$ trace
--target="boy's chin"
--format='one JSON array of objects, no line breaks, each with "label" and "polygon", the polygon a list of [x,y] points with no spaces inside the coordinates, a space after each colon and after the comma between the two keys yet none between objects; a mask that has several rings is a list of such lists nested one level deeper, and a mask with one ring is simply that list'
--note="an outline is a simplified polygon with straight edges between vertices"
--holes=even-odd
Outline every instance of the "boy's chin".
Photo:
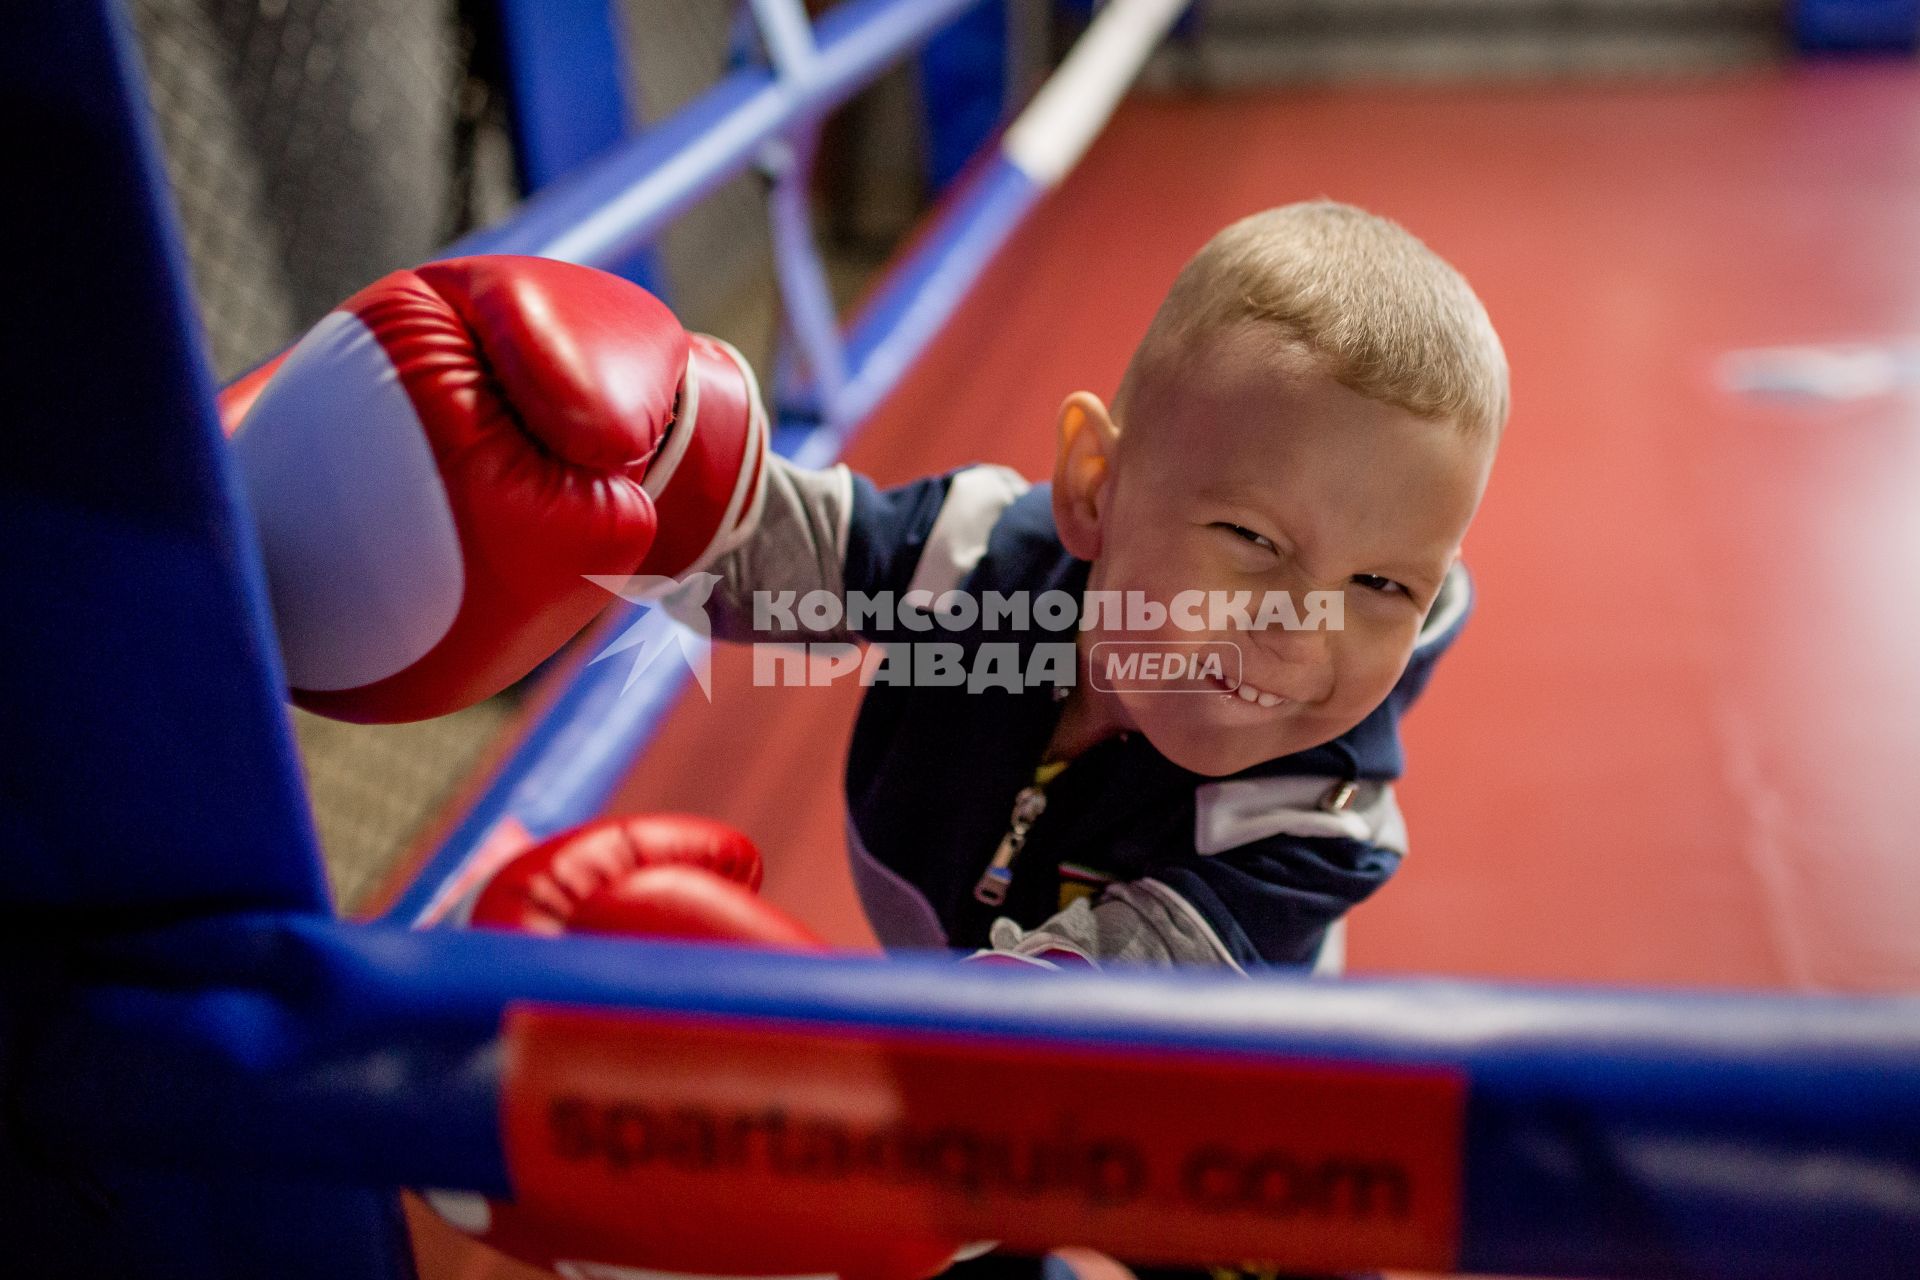
[{"label": "boy's chin", "polygon": [[1158,752],[1180,768],[1208,777],[1225,777],[1274,758],[1277,753],[1265,750],[1258,745],[1236,740],[1238,736],[1191,725],[1157,725],[1148,723],[1141,726],[1144,734]]},{"label": "boy's chin", "polygon": [[1264,731],[1253,726],[1221,722],[1218,716],[1204,712],[1183,714],[1180,695],[1151,694],[1152,706],[1130,705],[1134,725],[1163,756],[1181,768],[1207,777],[1225,777],[1328,740],[1338,734],[1322,734],[1303,723],[1286,726],[1267,726]]}]

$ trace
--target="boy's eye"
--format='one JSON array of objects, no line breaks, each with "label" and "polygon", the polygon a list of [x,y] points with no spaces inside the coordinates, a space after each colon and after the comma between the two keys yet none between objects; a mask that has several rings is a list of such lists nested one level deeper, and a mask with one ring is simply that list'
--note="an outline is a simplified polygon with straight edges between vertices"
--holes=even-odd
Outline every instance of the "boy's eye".
[{"label": "boy's eye", "polygon": [[1407,594],[1407,590],[1402,584],[1378,575],[1366,574],[1356,574],[1350,579],[1356,584],[1384,594]]},{"label": "boy's eye", "polygon": [[1223,522],[1215,526],[1229,531],[1241,539],[1271,551],[1276,551],[1277,547],[1270,539],[1243,526]]}]

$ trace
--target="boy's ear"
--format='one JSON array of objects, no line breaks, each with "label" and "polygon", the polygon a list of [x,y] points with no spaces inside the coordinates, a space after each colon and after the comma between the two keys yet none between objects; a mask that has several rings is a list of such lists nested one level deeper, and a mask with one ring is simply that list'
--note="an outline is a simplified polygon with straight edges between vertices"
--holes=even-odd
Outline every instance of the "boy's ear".
[{"label": "boy's ear", "polygon": [[1095,395],[1082,391],[1069,395],[1060,410],[1056,456],[1052,484],[1052,503],[1057,528],[1064,547],[1076,558],[1090,561],[1098,557],[1102,541],[1102,520],[1110,493],[1118,429],[1105,405]]}]

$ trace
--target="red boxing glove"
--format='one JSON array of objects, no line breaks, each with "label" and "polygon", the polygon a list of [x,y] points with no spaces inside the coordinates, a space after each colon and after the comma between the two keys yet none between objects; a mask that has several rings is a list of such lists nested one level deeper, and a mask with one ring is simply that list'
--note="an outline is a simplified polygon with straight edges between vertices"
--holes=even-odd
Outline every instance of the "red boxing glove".
[{"label": "red boxing glove", "polygon": [[[389,275],[343,303],[280,360],[233,384],[221,405],[261,537],[276,622],[294,702],[322,714],[370,723],[428,718],[477,702],[519,679],[579,631],[609,598],[588,576],[687,573],[739,543],[757,521],[766,424],[751,373],[730,347],[686,334],[667,308],[639,287],[610,274],[546,259],[499,256],[448,260]],[[670,506],[673,536],[656,551],[658,521]]]},{"label": "red boxing glove", "polygon": [[821,949],[826,945],[802,924],[754,896],[763,875],[760,853],[748,837],[721,822],[686,814],[644,814],[605,819],[570,830],[520,854],[491,877],[475,897],[467,922],[540,934],[595,933],[741,943],[788,949]]},{"label": "red boxing glove", "polygon": [[757,527],[764,504],[764,461],[770,437],[767,417],[751,367],[734,347],[704,334],[690,334],[690,359],[678,418],[647,473],[644,488],[657,504],[658,528],[653,545],[638,573],[677,579],[701,570],[738,545]]}]

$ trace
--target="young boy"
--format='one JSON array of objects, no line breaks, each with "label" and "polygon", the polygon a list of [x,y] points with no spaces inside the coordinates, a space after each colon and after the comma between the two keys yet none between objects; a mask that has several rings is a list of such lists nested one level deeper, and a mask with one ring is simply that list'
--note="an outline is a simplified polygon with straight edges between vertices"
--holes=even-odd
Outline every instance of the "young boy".
[{"label": "young boy", "polygon": [[[367,721],[419,718],[470,703],[524,673],[594,614],[601,566],[679,582],[724,548],[708,608],[714,634],[739,640],[870,640],[892,665],[864,700],[847,763],[850,838],[859,889],[875,929],[889,946],[961,947],[1017,962],[1308,966],[1322,955],[1330,926],[1393,873],[1406,844],[1389,785],[1402,769],[1396,724],[1465,618],[1470,588],[1457,559],[1508,411],[1505,358],[1484,312],[1460,276],[1395,225],[1338,203],[1316,202],[1267,211],[1223,230],[1182,270],[1108,405],[1080,391],[1062,405],[1052,485],[1035,487],[1007,469],[981,465],[884,491],[842,467],[810,472],[769,457],[751,373],[728,347],[684,331],[663,305],[619,278],[544,259],[478,256],[392,273],[338,307],[279,365],[229,396],[237,458],[261,536],[284,658],[296,698],[328,713]],[[557,929],[635,848],[619,826],[611,845],[583,832],[577,877],[510,864],[468,891],[542,884],[540,909]],[[705,936],[772,942],[787,936],[710,885],[672,902],[711,914]],[[709,867],[742,852],[725,834],[667,859]],[[619,922],[652,933],[659,910],[623,883]],[[988,1257],[955,1274],[982,1280],[1000,1264]],[[834,608],[785,605],[815,592]]]},{"label": "young boy", "polygon": [[[895,648],[899,672],[928,673],[899,646],[947,645],[964,672],[1055,671],[1060,680],[876,680],[863,701],[847,765],[849,837],[857,885],[874,928],[887,946],[980,948],[1042,964],[1126,961],[1253,967],[1311,965],[1326,952],[1330,926],[1389,877],[1405,854],[1405,831],[1390,788],[1403,767],[1396,725],[1465,619],[1471,589],[1458,557],[1509,410],[1506,359],[1484,310],[1461,276],[1399,226],[1346,205],[1317,200],[1258,213],[1219,232],[1181,272],[1134,355],[1111,406],[1078,391],[1062,405],[1052,485],[1032,486],[1008,469],[980,465],[884,491],[843,467],[806,471],[774,459],[759,530],[715,567],[722,579],[706,606],[716,636],[740,641],[867,640]],[[766,604],[785,590],[900,602],[827,627]],[[1129,651],[1217,659],[1114,666]],[[1077,606],[1078,632],[1059,631],[1061,601]],[[1018,598],[1026,607],[991,611],[982,602]],[[1071,638],[1068,664],[1042,660]]]}]

